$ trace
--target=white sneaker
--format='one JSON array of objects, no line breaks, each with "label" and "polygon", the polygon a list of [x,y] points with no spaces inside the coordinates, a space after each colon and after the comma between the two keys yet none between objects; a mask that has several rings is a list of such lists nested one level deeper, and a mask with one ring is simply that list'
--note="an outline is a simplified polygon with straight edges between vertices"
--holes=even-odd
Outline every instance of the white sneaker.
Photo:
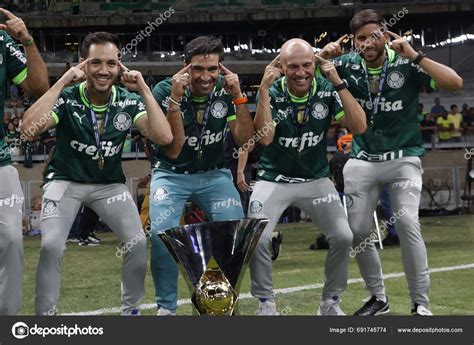
[{"label": "white sneaker", "polygon": [[415,305],[411,312],[412,315],[415,316],[433,316],[432,312],[430,310],[423,306],[416,303],[415,304]]},{"label": "white sneaker", "polygon": [[341,301],[338,296],[335,296],[331,299],[325,299],[320,301],[320,304],[317,313],[318,316],[344,316],[346,315],[342,310],[339,305],[340,301]]},{"label": "white sneaker", "polygon": [[168,309],[161,307],[157,309],[157,316],[176,316],[176,311],[172,311]]},{"label": "white sneaker", "polygon": [[276,307],[276,303],[274,299],[268,299],[264,302],[259,302],[259,305],[257,310],[256,311],[256,315],[261,316],[265,316],[278,315],[278,313]]}]

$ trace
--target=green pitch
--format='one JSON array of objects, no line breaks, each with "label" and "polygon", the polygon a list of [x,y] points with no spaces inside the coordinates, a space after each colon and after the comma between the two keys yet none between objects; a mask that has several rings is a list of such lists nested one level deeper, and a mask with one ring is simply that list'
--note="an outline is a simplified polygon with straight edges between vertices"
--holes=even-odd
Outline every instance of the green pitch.
[{"label": "green pitch", "polygon": [[[62,261],[62,281],[59,313],[73,313],[120,307],[120,280],[121,260],[114,256],[118,245],[114,233],[98,233],[102,240],[102,245],[95,247],[82,247],[75,244],[67,244],[67,250]],[[308,249],[318,233],[311,223],[280,224],[277,229],[284,232],[284,241],[281,254],[275,263],[273,273],[275,289],[287,288],[322,283],[325,251],[313,251]],[[427,246],[430,269],[470,264],[474,263],[474,215],[430,218],[422,218],[423,235]],[[431,273],[430,307],[435,315],[474,315],[474,302],[472,286],[474,279],[474,268]],[[23,288],[23,307],[19,314],[26,315],[34,315],[34,301],[35,273],[40,247],[40,236],[24,238],[25,254],[25,270]],[[282,315],[315,315],[321,292],[320,288],[295,292],[285,293],[277,295],[278,309]],[[405,277],[385,279],[386,288],[390,301],[391,315],[409,315],[410,305]],[[363,283],[356,282],[348,285],[348,289],[342,296],[342,308],[347,314],[351,314],[361,306],[366,295]],[[379,252],[382,260],[384,274],[403,272],[399,247],[389,247]],[[148,267],[146,282],[146,293],[142,304],[154,304],[154,289],[150,271]],[[253,299],[243,299],[240,303],[242,315],[253,315],[258,303]],[[187,299],[189,294],[183,279],[180,276],[179,291],[179,299]],[[360,278],[355,260],[351,258],[349,279]],[[192,315],[192,310],[189,304],[178,307],[178,315]],[[250,285],[248,271],[242,284],[241,293],[248,293]],[[151,315],[156,313],[155,309],[142,310],[142,315]],[[118,314],[110,310],[108,314]]]}]

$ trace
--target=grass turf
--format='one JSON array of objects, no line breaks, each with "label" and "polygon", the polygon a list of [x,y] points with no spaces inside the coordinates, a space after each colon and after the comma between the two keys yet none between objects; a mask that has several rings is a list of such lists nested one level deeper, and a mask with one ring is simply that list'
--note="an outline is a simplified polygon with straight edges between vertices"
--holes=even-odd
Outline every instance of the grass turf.
[{"label": "grass turf", "polygon": [[[82,247],[75,244],[67,244],[67,250],[62,261],[62,281],[60,301],[58,307],[60,313],[69,313],[91,311],[103,308],[119,307],[120,303],[120,282],[121,260],[115,256],[118,244],[114,233],[101,233],[102,245],[95,247]],[[324,259],[327,251],[312,251],[308,249],[318,233],[317,229],[310,223],[295,223],[291,224],[281,224],[276,228],[284,232],[284,241],[281,254],[275,263],[273,271],[274,288],[286,288],[323,282]],[[422,229],[428,252],[429,268],[435,268],[474,263],[474,215],[430,218],[421,218]],[[430,307],[435,315],[474,315],[474,298],[472,286],[474,279],[474,269],[467,269],[431,274]],[[23,306],[20,315],[32,315],[34,311],[34,300],[35,272],[39,254],[40,236],[24,238],[25,256],[25,267],[23,287]],[[320,296],[321,288],[277,295],[278,309],[282,315],[315,315]],[[410,302],[405,277],[385,279],[386,289],[389,296],[392,315],[408,315],[410,311]],[[363,299],[367,296],[363,283],[348,284],[348,289],[342,296],[342,309],[350,315],[363,304]],[[395,272],[403,272],[401,256],[399,247],[389,247],[379,252],[385,274]],[[148,266],[146,280],[146,291],[142,304],[154,303],[154,289],[150,271]],[[242,315],[253,315],[258,303],[253,298],[241,300],[240,307]],[[189,299],[189,293],[184,281],[180,275],[178,299]],[[355,260],[351,258],[349,270],[349,278],[360,278]],[[178,315],[192,315],[192,309],[189,304],[180,306],[178,310]],[[248,269],[241,288],[241,293],[249,292],[250,283]],[[142,315],[151,315],[155,313],[155,309],[142,310]]]}]

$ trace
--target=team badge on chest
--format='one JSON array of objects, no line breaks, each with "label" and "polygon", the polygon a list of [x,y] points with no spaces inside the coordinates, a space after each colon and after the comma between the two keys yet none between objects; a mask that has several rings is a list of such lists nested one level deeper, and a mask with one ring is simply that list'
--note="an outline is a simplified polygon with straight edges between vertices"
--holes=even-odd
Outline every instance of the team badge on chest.
[{"label": "team badge on chest", "polygon": [[322,103],[316,103],[313,105],[312,116],[315,118],[319,120],[326,118],[329,112],[329,110],[326,104]]},{"label": "team badge on chest", "polygon": [[387,84],[393,89],[398,89],[402,87],[404,83],[405,79],[403,74],[397,71],[394,71],[390,73],[387,78]]},{"label": "team badge on chest", "polygon": [[216,101],[212,103],[211,108],[211,114],[216,118],[222,118],[227,115],[228,111],[228,107],[227,106],[224,102],[220,101]]},{"label": "team badge on chest", "polygon": [[113,124],[115,128],[119,131],[127,131],[131,126],[131,122],[132,124],[131,116],[127,113],[123,112],[116,114],[113,120]]}]

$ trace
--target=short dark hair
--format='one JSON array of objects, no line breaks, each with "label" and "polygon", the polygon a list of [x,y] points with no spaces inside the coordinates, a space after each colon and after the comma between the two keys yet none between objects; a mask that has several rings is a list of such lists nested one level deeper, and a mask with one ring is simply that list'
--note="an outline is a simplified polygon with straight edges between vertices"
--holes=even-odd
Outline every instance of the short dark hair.
[{"label": "short dark hair", "polygon": [[354,34],[362,27],[368,24],[372,24],[373,23],[383,25],[384,19],[381,14],[377,11],[372,9],[366,9],[356,13],[350,22],[350,29],[352,34]]},{"label": "short dark hair", "polygon": [[80,56],[83,58],[87,58],[89,53],[89,49],[92,44],[101,44],[109,42],[115,45],[120,51],[121,45],[120,41],[117,35],[111,33],[105,32],[93,32],[95,33],[90,33],[83,39],[80,50]]},{"label": "short dark hair", "polygon": [[224,47],[221,40],[213,36],[200,36],[190,41],[185,47],[184,54],[184,59],[186,64],[189,64],[193,56],[200,55],[218,54],[219,58],[219,61],[222,61],[222,57],[224,53]]},{"label": "short dark hair", "polygon": [[452,110],[456,107],[457,109],[457,105],[456,104],[452,104],[450,107],[451,111]]}]

